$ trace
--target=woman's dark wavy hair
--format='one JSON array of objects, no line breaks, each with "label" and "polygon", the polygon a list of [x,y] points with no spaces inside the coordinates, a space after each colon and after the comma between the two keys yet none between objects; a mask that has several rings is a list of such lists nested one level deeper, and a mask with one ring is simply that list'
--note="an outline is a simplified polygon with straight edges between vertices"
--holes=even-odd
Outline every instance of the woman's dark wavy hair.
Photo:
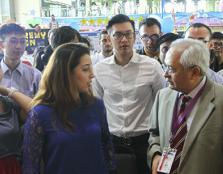
[{"label": "woman's dark wavy hair", "polygon": [[72,72],[80,62],[80,60],[83,55],[90,54],[89,48],[84,45],[80,43],[67,43],[60,46],[55,50],[51,56],[47,65],[43,73],[42,78],[40,82],[40,86],[38,91],[31,103],[32,107],[39,104],[43,104],[52,106],[58,114],[60,119],[64,127],[72,130],[74,126],[69,119],[69,113],[74,109],[79,109],[77,108],[88,106],[93,103],[94,99],[91,89],[86,93],[80,93],[77,86],[77,81],[75,81],[72,75]]},{"label": "woman's dark wavy hair", "polygon": [[57,28],[53,36],[54,36],[52,40],[52,48],[54,49],[62,44],[66,43],[71,42],[75,39],[79,42],[81,41],[81,36],[79,32],[73,28],[69,26],[63,26],[58,28]]}]

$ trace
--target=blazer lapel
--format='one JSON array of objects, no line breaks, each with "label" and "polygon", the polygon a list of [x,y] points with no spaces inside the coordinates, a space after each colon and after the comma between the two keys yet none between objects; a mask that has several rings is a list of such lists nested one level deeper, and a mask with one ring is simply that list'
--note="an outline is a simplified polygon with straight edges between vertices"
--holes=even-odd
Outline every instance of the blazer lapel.
[{"label": "blazer lapel", "polygon": [[211,114],[211,113],[215,106],[214,105],[212,102],[215,96],[214,95],[214,88],[210,81],[207,79],[206,87],[205,88],[201,96],[199,106],[195,116],[192,122],[190,129],[188,133],[189,137],[188,135],[186,139],[185,138],[185,142],[182,155],[180,164],[179,168],[179,170],[185,159],[186,155],[188,155],[189,150],[191,147],[200,130],[207,120]]},{"label": "blazer lapel", "polygon": [[[166,130],[164,130],[165,134],[165,142],[169,142],[169,141],[171,134],[171,129],[173,116],[173,112],[175,105],[175,104],[177,97],[178,92],[177,92],[173,90],[171,90],[168,96],[168,100],[167,98],[166,101],[162,101],[164,102],[164,107],[162,107],[166,109],[163,109],[162,114],[163,112],[162,117],[166,118],[165,119],[162,123],[164,125],[160,125]],[[163,121],[163,118],[162,119]],[[168,130],[170,131],[167,131]]]}]

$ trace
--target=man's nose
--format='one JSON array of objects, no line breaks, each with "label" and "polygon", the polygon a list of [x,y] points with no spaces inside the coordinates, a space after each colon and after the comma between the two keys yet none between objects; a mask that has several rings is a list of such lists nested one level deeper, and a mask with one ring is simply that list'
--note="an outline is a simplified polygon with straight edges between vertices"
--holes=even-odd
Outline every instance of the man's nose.
[{"label": "man's nose", "polygon": [[148,44],[152,44],[152,39],[148,38],[148,39],[146,43]]},{"label": "man's nose", "polygon": [[15,45],[17,47],[15,48],[20,48],[24,47],[24,43],[19,41],[17,41]]},{"label": "man's nose", "polygon": [[127,37],[125,36],[127,35],[123,35],[122,39],[120,40],[123,41],[128,41]]},{"label": "man's nose", "polygon": [[95,77],[93,72],[92,74],[91,72],[90,77],[91,79]]},{"label": "man's nose", "polygon": [[170,74],[167,67],[164,71],[164,76],[165,78],[170,77]]},{"label": "man's nose", "polygon": [[110,45],[110,42],[107,42],[103,45],[108,46]]},{"label": "man's nose", "polygon": [[94,78],[95,76],[94,75],[93,68],[91,68],[90,73],[90,79]]}]

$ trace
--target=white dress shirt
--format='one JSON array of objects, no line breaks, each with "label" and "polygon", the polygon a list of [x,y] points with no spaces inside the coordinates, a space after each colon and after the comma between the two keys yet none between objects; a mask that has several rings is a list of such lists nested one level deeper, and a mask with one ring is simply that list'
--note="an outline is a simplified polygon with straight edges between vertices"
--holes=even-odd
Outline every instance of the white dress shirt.
[{"label": "white dress shirt", "polygon": [[148,59],[148,56],[140,55],[134,52],[133,56],[127,65],[123,66],[118,65],[115,61],[114,56],[107,58],[95,65],[94,69],[95,73],[95,77],[93,80],[93,88],[94,94],[98,97],[103,99],[106,107],[109,127],[111,133],[117,136],[128,137],[137,136],[148,132],[148,124],[150,111],[154,102],[157,91],[165,86],[165,79],[163,76],[164,73],[160,64],[156,60],[152,59]]},{"label": "white dress shirt", "polygon": [[[187,119],[187,131],[189,131],[191,124],[194,118],[198,108],[200,101],[200,97],[199,97],[192,110]],[[206,76],[204,76],[204,77],[200,83],[199,83],[197,87],[196,87],[186,96],[189,96],[193,99],[205,84],[206,80]]]},{"label": "white dress shirt", "polygon": [[222,76],[223,76],[223,69],[219,71],[218,70],[218,74]]},{"label": "white dress shirt", "polygon": [[212,70],[213,69],[208,68],[207,75],[211,80],[219,84],[223,85],[223,77],[219,74]]},{"label": "white dress shirt", "polygon": [[106,58],[102,53],[103,52],[98,52],[100,53],[96,53],[91,56],[92,65],[94,65],[103,60]]}]

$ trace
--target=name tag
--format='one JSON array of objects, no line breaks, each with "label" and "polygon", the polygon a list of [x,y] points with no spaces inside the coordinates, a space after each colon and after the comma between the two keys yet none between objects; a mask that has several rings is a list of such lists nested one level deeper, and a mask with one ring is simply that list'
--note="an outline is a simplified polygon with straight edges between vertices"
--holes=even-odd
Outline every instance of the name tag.
[{"label": "name tag", "polygon": [[165,147],[163,151],[161,159],[158,166],[157,172],[165,173],[169,174],[173,163],[174,161],[175,156],[177,151],[176,149],[168,148],[170,147]]}]

